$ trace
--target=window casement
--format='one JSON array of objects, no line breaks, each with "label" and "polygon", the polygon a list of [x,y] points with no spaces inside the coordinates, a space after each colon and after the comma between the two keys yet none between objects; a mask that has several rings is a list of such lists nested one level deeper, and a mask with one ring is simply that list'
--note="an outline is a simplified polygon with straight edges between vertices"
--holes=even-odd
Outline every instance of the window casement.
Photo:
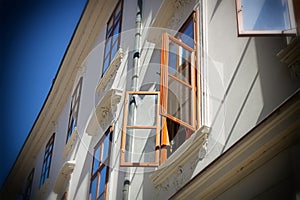
[{"label": "window casement", "polygon": [[109,168],[110,152],[112,140],[112,136],[113,128],[112,126],[107,129],[107,130],[94,149],[94,153],[92,169],[91,176],[90,188],[89,197],[90,200],[105,199],[107,199],[107,185],[109,178]]},{"label": "window casement", "polygon": [[119,48],[120,44],[120,37],[122,18],[122,14],[123,0],[120,0],[117,4],[107,23],[106,36],[104,54],[103,64],[102,75],[102,77],[108,68],[111,61],[112,61],[116,54]]},{"label": "window casement", "polygon": [[199,83],[196,65],[197,45],[197,36],[198,28],[197,24],[198,18],[198,11],[194,11],[186,22],[175,36],[173,36],[167,33],[163,34],[162,39],[161,66],[161,85],[160,89],[161,99],[160,103],[161,105],[160,113],[162,117],[162,121],[161,162],[163,162],[187,140],[191,135],[200,125],[200,115],[197,85]]},{"label": "window casement", "polygon": [[[236,8],[238,28],[238,35],[240,36],[279,35],[295,35],[297,32],[294,12],[298,12],[294,7],[293,0],[236,0]],[[295,0],[294,4],[296,4]]]},{"label": "window casement", "polygon": [[50,169],[52,157],[54,144],[55,134],[54,132],[53,134],[49,140],[46,146],[44,157],[42,169],[40,181],[40,187],[44,184],[47,178],[49,178]]},{"label": "window casement", "polygon": [[72,96],[70,112],[69,119],[67,134],[66,142],[67,144],[71,136],[74,131],[75,127],[77,126],[78,116],[78,115],[80,100],[82,86],[82,82],[83,78],[81,77],[74,91]]},{"label": "window casement", "polygon": [[23,199],[25,200],[29,200],[31,196],[32,186],[34,174],[35,169],[33,168],[30,173],[27,179],[26,187]]},{"label": "window casement", "polygon": [[122,138],[121,146],[120,165],[130,167],[153,167],[159,165],[159,158],[160,136],[160,127],[159,104],[160,101],[159,92],[139,91],[132,92],[131,90],[126,92],[125,102],[123,123]]}]

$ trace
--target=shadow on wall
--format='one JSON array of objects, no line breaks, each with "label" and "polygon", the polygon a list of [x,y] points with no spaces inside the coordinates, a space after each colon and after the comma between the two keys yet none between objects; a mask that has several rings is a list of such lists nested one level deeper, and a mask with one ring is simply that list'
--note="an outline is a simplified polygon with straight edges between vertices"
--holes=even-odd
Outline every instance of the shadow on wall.
[{"label": "shadow on wall", "polygon": [[[299,88],[300,84],[298,81],[291,79],[287,66],[281,63],[280,62],[276,55],[280,50],[286,46],[286,37],[257,37],[255,38],[249,38],[238,61],[232,76],[221,100],[221,103],[216,111],[216,116],[219,116],[220,112],[227,102],[227,111],[230,107],[230,115],[226,117],[226,129],[224,145],[221,152],[223,152],[243,135],[262,120],[294,92]],[[238,100],[236,105],[231,108],[232,100]],[[216,122],[217,117],[215,117],[211,126],[214,127]],[[237,92],[242,94],[236,95]]]},{"label": "shadow on wall", "polygon": [[[261,85],[262,94],[264,105],[257,122],[258,123],[262,120],[291,95],[298,89],[300,88],[300,80],[292,80],[289,70],[287,65],[280,63],[279,58],[275,56],[280,50],[286,46],[286,37],[256,37],[255,40],[255,45],[257,53],[257,61],[258,65],[259,77]],[[268,50],[266,52],[266,46],[268,46]]]}]

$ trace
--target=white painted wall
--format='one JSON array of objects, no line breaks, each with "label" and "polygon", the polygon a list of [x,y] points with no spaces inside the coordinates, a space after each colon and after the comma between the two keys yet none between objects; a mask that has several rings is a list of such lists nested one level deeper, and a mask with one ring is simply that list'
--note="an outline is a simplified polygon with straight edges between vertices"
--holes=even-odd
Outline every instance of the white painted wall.
[{"label": "white painted wall", "polygon": [[[191,170],[189,179],[198,174],[205,167],[243,136],[299,87],[299,82],[291,80],[287,67],[280,63],[276,55],[285,44],[285,37],[253,38],[238,38],[237,36],[234,1],[223,1],[212,0],[203,2],[205,12],[200,11],[200,18],[204,19],[203,24],[204,29],[200,30],[201,38],[203,35],[204,59],[201,74],[204,83],[203,88],[208,88],[203,95],[205,105],[204,109],[205,125],[211,127],[208,143],[208,149],[206,157],[198,163],[195,169],[186,167],[185,170]],[[69,199],[84,199],[88,197],[94,147],[102,136],[106,129],[99,126],[94,137],[85,133],[90,118],[102,94],[97,94],[96,89],[102,73],[103,51],[107,19],[103,19],[103,27],[96,38],[94,48],[81,65],[73,87],[75,88],[80,77],[83,77],[83,81],[78,120],[78,138],[69,158],[75,160],[76,164],[70,180]],[[178,187],[170,190],[156,190],[148,176],[154,168],[135,168],[127,169],[119,165],[120,154],[121,132],[123,124],[124,94],[117,107],[110,163],[111,168],[108,189],[108,199],[121,199],[125,172],[127,170],[133,172],[130,176],[131,183],[129,194],[130,199],[165,199],[174,193]],[[124,0],[122,29],[124,32],[121,37],[121,47],[124,51],[123,66],[119,70],[116,76],[118,80],[115,85],[124,92],[131,89],[130,84],[134,35],[136,4],[136,0]],[[50,137],[52,133],[56,131],[50,176],[50,185],[45,195],[45,199],[57,198],[55,193],[51,192],[60,169],[65,161],[62,154],[65,144],[70,107],[71,95],[64,107],[51,133],[44,133]],[[158,90],[160,87],[151,87],[151,84],[158,86],[160,80],[159,51],[154,51],[155,44],[146,37],[147,32],[143,32],[141,44],[144,48],[141,53],[140,63],[142,67],[139,69],[140,75],[139,86],[148,90]],[[162,1],[144,1],[143,18],[143,27],[149,26],[153,20]],[[34,181],[32,193],[37,193],[44,153],[45,144],[41,150],[34,164],[35,168]],[[178,20],[178,24],[172,25],[180,27],[190,13],[184,13]],[[181,4],[191,9],[196,5]],[[207,15],[201,17],[202,13]]]}]

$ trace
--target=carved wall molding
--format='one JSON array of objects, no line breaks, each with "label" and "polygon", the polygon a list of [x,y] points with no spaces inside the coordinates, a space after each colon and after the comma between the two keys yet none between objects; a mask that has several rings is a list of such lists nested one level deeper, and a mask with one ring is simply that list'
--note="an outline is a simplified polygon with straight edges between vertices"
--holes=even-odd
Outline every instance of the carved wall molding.
[{"label": "carved wall molding", "polygon": [[124,56],[123,50],[120,48],[116,54],[114,58],[111,62],[103,76],[100,80],[96,89],[96,90],[98,93],[100,95],[111,86],[114,80],[114,78],[122,62],[122,60]]},{"label": "carved wall molding", "polygon": [[105,127],[109,126],[115,117],[116,116],[117,106],[121,99],[122,95],[122,91],[118,89],[110,89],[110,90],[105,93],[105,94],[99,102],[97,106],[95,111],[97,120],[102,129],[105,129]]},{"label": "carved wall molding", "polygon": [[289,70],[291,75],[291,78],[299,80],[300,78],[300,38],[299,36],[295,36],[297,37],[292,38],[288,45],[277,54],[277,56],[280,60],[283,63],[287,64]]},{"label": "carved wall molding", "polygon": [[196,167],[197,163],[205,157],[207,149],[207,147],[209,128],[206,126],[204,126],[199,129],[186,141],[166,160],[166,162],[159,166],[158,169],[151,174],[150,177],[156,189],[161,190],[169,190],[178,189],[182,187],[191,177],[193,172]]}]

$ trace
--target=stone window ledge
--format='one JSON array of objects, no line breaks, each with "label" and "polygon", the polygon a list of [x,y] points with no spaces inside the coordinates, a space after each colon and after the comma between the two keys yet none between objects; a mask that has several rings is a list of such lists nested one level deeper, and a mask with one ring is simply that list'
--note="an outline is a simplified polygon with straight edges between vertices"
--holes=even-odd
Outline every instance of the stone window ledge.
[{"label": "stone window ledge", "polygon": [[74,169],[75,165],[75,161],[73,160],[71,161],[66,161],[63,165],[59,172],[58,176],[57,176],[55,184],[53,190],[55,193],[59,194],[66,184],[67,181],[69,180],[70,176]]},{"label": "stone window ledge", "polygon": [[203,126],[199,129],[186,141],[162,164],[150,175],[150,177],[155,187],[158,187],[165,184],[172,176],[176,175],[178,171],[182,170],[182,167],[189,161],[194,157],[197,156],[199,160],[203,159],[206,153],[206,146],[209,130],[208,126]]},{"label": "stone window ledge", "polygon": [[75,140],[76,141],[78,136],[78,132],[77,127],[75,127],[69,139],[69,140],[65,146],[63,152],[63,158],[66,159],[66,158],[69,154],[72,148],[75,144]]}]

